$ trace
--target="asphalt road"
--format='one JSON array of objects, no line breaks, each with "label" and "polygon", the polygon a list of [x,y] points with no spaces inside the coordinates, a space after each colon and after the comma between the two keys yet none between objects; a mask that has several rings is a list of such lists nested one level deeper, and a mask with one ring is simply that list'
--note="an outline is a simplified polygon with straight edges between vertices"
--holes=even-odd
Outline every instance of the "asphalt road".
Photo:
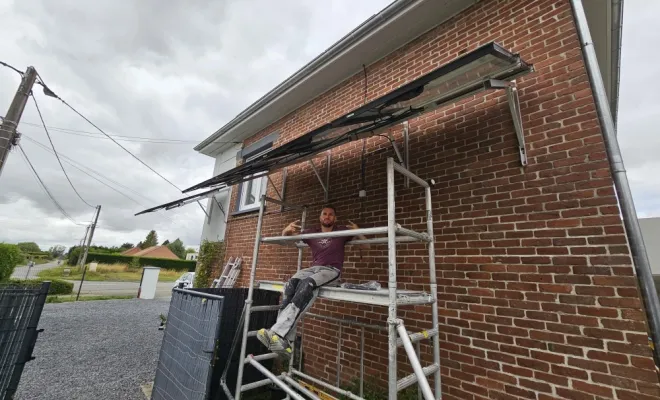
[{"label": "asphalt road", "polygon": [[57,267],[57,261],[46,263],[47,264],[36,265],[32,268],[28,268],[28,266],[17,266],[12,274],[12,278],[17,279],[26,279],[26,275],[29,273],[28,278],[37,278],[40,271]]},{"label": "asphalt road", "polygon": [[[121,296],[132,295],[137,296],[139,286],[139,282],[123,282],[101,281],[85,281],[82,286],[81,295],[114,295]],[[52,262],[47,264],[37,265],[28,269],[28,266],[20,266],[15,268],[12,278],[19,279],[24,279],[29,272],[28,279],[37,278],[40,271],[57,267],[57,262]],[[162,299],[171,297],[171,292],[174,282],[158,282],[155,297]],[[81,281],[71,281],[74,285],[73,293],[77,293]]]},{"label": "asphalt road", "polygon": [[134,299],[78,302],[45,305],[39,324],[45,331],[39,335],[33,354],[37,358],[27,363],[20,382],[16,400],[76,400],[101,399],[105,400],[124,399],[146,400],[140,385],[153,381],[163,334],[158,328],[161,314],[167,315],[170,303],[165,300],[143,300]]},{"label": "asphalt road", "polygon": [[[90,295],[133,295],[137,296],[139,286],[139,282],[119,282],[97,281],[85,281],[82,286],[81,294]],[[155,297],[158,298],[167,298],[171,297],[171,293],[174,283],[172,282],[158,282]],[[80,281],[72,281],[74,285],[73,293],[77,293]]]}]

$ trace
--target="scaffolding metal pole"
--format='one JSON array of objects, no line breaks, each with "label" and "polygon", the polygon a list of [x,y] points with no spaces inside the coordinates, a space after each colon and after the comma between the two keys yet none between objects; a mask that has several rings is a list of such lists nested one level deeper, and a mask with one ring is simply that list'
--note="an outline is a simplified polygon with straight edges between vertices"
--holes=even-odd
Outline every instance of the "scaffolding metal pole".
[{"label": "scaffolding metal pole", "polygon": [[[433,226],[433,213],[431,193],[430,187],[426,187],[425,192],[427,220],[427,234],[430,239],[427,246],[428,248],[429,258],[428,262],[429,268],[430,292],[434,302],[432,305],[432,326],[439,331],[438,324],[437,291],[437,282],[435,260],[434,235]],[[440,366],[439,333],[432,337],[433,345],[433,350],[434,364]],[[441,393],[441,373],[439,367],[434,376],[435,386],[435,396],[436,400],[440,400],[442,396]]]},{"label": "scaffolding metal pole", "polygon": [[363,325],[361,328],[361,337],[360,360],[360,397],[364,397],[364,358],[365,336],[365,328]]},{"label": "scaffolding metal pole", "polygon": [[[273,383],[279,387],[288,394],[288,395],[297,400],[306,400],[306,399],[286,385],[283,381],[266,368],[256,361],[251,354],[248,358],[248,362],[258,370],[265,376],[270,379]],[[238,397],[235,398],[238,400]]]},{"label": "scaffolding metal pole", "polygon": [[388,236],[388,286],[389,296],[388,319],[388,357],[389,361],[388,368],[388,385],[389,399],[397,399],[397,348],[396,344],[397,334],[396,328],[397,308],[397,296],[396,292],[397,288],[396,271],[396,242],[395,237],[396,233],[395,210],[394,169],[394,160],[388,157],[387,162],[387,212],[388,224],[387,228]]},{"label": "scaffolding metal pole", "polygon": [[239,360],[238,369],[236,389],[235,400],[240,400],[241,393],[241,389],[244,367],[244,363],[242,362],[246,356],[246,348],[248,336],[251,307],[252,302],[258,257],[261,240],[261,234],[264,211],[265,199],[266,195],[262,195],[260,201],[260,207],[256,230],[255,241],[253,252],[252,263],[250,275],[248,294],[245,304],[245,320],[243,326],[243,334],[241,348],[241,352]]},{"label": "scaffolding metal pole", "polygon": [[416,355],[415,351],[404,326],[401,320],[397,320],[397,329],[403,343],[403,345],[413,369],[417,377],[418,383],[418,388],[422,393],[425,400],[433,400],[434,396],[428,383],[426,376],[419,360]]},{"label": "scaffolding metal pole", "polygon": [[[296,342],[295,338],[296,334],[294,334],[294,339],[291,344],[292,352],[292,357],[289,363],[289,373],[291,373],[293,369],[296,347]],[[301,233],[305,229],[305,225],[307,212],[307,208],[306,206],[302,208],[301,224],[300,225],[301,229]],[[303,250],[300,246],[298,249],[297,268],[298,273],[302,267]],[[299,364],[300,370],[302,367],[302,336],[301,336]],[[294,327],[294,330],[297,331],[297,327]]]}]

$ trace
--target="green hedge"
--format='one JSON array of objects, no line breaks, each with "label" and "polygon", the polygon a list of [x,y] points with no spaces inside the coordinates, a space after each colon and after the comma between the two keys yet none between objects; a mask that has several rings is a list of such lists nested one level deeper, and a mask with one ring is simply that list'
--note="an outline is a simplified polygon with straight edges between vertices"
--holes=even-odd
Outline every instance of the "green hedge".
[{"label": "green hedge", "polygon": [[11,277],[17,264],[21,261],[23,257],[22,253],[17,245],[10,244],[0,243],[0,281],[5,281]]},{"label": "green hedge", "polygon": [[49,290],[48,295],[65,295],[72,294],[73,290],[73,283],[67,281],[55,279],[31,279],[27,280],[21,279],[11,279],[8,283],[18,286],[26,287],[24,286],[32,287],[41,286],[43,281],[51,281]]},{"label": "green hedge", "polygon": [[125,256],[116,254],[91,253],[90,251],[87,258],[87,262],[95,262],[109,264],[118,263],[131,265],[148,266],[159,267],[165,269],[184,271],[192,272],[195,271],[197,261],[167,259],[140,257]]}]

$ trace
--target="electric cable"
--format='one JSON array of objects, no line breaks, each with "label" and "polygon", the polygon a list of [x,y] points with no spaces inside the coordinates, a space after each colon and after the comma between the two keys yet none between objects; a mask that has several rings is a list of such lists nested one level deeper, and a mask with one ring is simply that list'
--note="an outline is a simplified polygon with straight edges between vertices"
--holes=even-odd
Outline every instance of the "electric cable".
[{"label": "electric cable", "polygon": [[[139,193],[119,183],[91,168],[85,166],[79,163],[80,167],[75,164],[73,160],[61,153],[58,153],[61,158],[67,163],[81,172],[128,199],[141,206],[141,207],[148,208],[145,205],[121,191],[105,182],[86,171],[83,168],[87,169],[92,172],[114,184],[132,192],[142,197],[151,202],[155,202],[154,200],[146,198]],[[52,154],[55,152],[47,146],[34,139],[31,138],[24,134],[21,137],[26,139],[41,147]],[[173,223],[177,223],[171,218],[163,213],[161,215]]]},{"label": "electric cable", "polygon": [[84,226],[86,225],[77,222],[69,215],[54,197],[38,174],[36,170],[27,156],[22,146],[19,144],[18,146],[24,159],[27,163],[31,169],[35,178],[36,178],[39,184],[46,193],[51,200],[65,217],[73,223],[77,225]]},{"label": "electric cable", "polygon": [[23,76],[24,73],[11,65],[6,63],[2,61],[0,61],[0,65],[4,66],[13,70],[19,74],[19,75]]},{"label": "electric cable", "polygon": [[123,146],[99,127],[81,113],[67,102],[60,97],[51,90],[45,83],[41,76],[37,73],[39,80],[38,84],[42,85],[44,89],[44,93],[48,96],[53,97],[61,101],[65,105],[82,118],[104,135],[114,142],[117,145],[136,160],[153,172],[172,186],[178,190],[182,192],[180,188],[162,175]]},{"label": "electric cable", "polygon": [[55,148],[54,144],[45,123],[44,119],[37,102],[36,98],[33,93],[31,96],[35,105],[37,111],[40,119],[42,123],[47,136],[53,150],[53,154],[54,154],[66,178],[73,190],[83,203],[87,205],[92,208],[97,208],[91,204],[84,199],[80,194],[73,184],[64,167]]},{"label": "electric cable", "polygon": [[[152,143],[171,144],[186,144],[199,143],[199,140],[191,140],[175,139],[155,137],[146,137],[126,135],[109,135],[119,141]],[[52,131],[86,137],[105,140],[109,139],[101,134],[89,131],[47,125],[48,129]],[[43,125],[31,122],[21,121],[21,125],[28,125],[37,127],[41,127]],[[221,144],[239,144],[242,142],[230,141],[214,141],[214,143]],[[5,119],[1,115],[0,119]]]}]

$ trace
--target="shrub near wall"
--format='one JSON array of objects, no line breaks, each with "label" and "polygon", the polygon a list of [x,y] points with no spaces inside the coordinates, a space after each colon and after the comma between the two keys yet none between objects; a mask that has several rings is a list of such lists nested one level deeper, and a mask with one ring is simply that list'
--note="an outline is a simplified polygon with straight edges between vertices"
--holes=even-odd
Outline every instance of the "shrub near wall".
[{"label": "shrub near wall", "polygon": [[225,247],[224,242],[212,242],[205,240],[200,247],[195,277],[194,286],[198,288],[211,286],[212,272],[215,266],[221,265],[225,254]]},{"label": "shrub near wall", "polygon": [[16,266],[23,257],[19,247],[15,245],[9,244],[0,243],[0,281],[4,281],[10,278]]},{"label": "shrub near wall", "polygon": [[94,262],[110,264],[118,263],[130,265],[136,259],[139,266],[151,266],[166,269],[185,271],[194,272],[196,265],[196,261],[165,259],[156,258],[138,257],[125,256],[116,254],[93,253],[89,252],[87,259],[87,262]]}]

